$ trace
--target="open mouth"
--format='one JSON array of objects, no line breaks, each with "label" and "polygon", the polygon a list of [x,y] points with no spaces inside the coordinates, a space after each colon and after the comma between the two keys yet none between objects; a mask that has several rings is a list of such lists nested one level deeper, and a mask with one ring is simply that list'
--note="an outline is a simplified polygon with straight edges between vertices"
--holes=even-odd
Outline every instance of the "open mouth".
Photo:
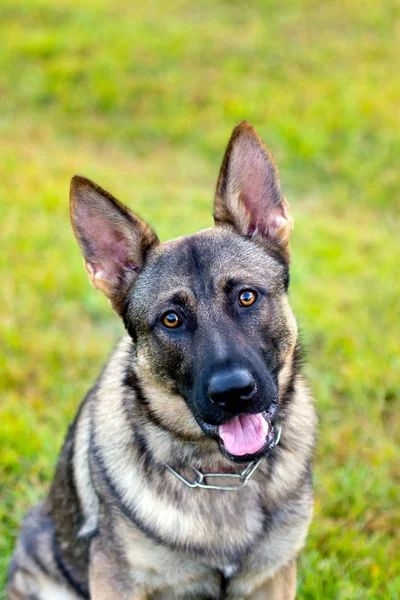
[{"label": "open mouth", "polygon": [[264,455],[271,448],[275,445],[275,428],[273,424],[273,419],[276,415],[278,407],[274,401],[267,411],[253,414],[240,414],[223,424],[218,426],[206,426],[207,432],[217,439],[221,452],[230,459],[236,462],[250,462]]},{"label": "open mouth", "polygon": [[271,428],[266,416],[262,413],[257,414],[240,415],[218,427],[219,437],[223,444],[225,450],[233,456],[239,456],[254,455],[263,449],[269,435]]}]

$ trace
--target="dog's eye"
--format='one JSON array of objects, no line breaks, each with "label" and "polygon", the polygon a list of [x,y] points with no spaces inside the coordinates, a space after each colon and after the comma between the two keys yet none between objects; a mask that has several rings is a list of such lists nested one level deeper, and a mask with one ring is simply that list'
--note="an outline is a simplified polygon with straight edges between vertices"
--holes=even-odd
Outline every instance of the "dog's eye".
[{"label": "dog's eye", "polygon": [[168,328],[175,328],[179,327],[182,323],[182,321],[180,317],[179,317],[177,313],[171,311],[166,313],[162,316],[161,321],[164,326]]},{"label": "dog's eye", "polygon": [[244,307],[248,307],[255,303],[255,302],[257,298],[257,294],[254,292],[250,290],[245,290],[240,293],[239,298],[239,304]]}]

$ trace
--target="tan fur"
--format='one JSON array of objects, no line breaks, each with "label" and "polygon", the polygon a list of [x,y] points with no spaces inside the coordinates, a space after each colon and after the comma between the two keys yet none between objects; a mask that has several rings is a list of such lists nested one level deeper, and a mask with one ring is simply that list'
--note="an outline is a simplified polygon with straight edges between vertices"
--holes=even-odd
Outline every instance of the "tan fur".
[{"label": "tan fur", "polygon": [[145,592],[138,590],[125,594],[122,590],[118,589],[117,583],[110,578],[113,572],[112,561],[106,555],[97,541],[94,541],[91,551],[91,558],[89,572],[89,587],[92,600],[114,600],[117,598],[121,600],[147,600],[148,596]]},{"label": "tan fur", "polygon": [[268,580],[258,588],[257,588],[252,596],[252,600],[294,600],[296,593],[296,564],[294,560],[287,567],[283,567],[276,575],[273,579]]}]

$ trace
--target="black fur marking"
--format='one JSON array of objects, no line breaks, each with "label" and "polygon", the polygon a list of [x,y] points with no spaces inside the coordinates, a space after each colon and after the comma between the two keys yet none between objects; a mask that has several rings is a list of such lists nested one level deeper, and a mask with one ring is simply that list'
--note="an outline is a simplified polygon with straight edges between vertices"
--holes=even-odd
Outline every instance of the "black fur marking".
[{"label": "black fur marking", "polygon": [[193,438],[186,436],[171,429],[161,421],[155,413],[149,409],[146,414],[146,415],[153,425],[163,430],[173,437],[184,443],[193,443]]},{"label": "black fur marking", "polygon": [[273,525],[273,511],[264,506],[262,507],[263,511],[263,525],[262,529],[265,535],[272,527]]},{"label": "black fur marking", "polygon": [[284,270],[284,286],[285,292],[289,292],[288,291],[290,284],[290,272],[288,267],[285,263]]},{"label": "black fur marking", "polygon": [[82,596],[84,598],[89,599],[90,597],[88,591],[77,581],[74,578],[64,563],[61,555],[59,547],[55,538],[53,535],[53,554],[58,568],[61,573],[72,589]]},{"label": "black fur marking", "polygon": [[[73,588],[79,591],[84,597],[89,598],[87,587],[87,578],[89,554],[90,537],[79,537],[79,530],[83,523],[84,519],[74,478],[73,467],[74,444],[76,427],[80,416],[85,405],[95,393],[99,383],[97,382],[93,388],[87,393],[72,424],[69,428],[59,460],[55,475],[48,499],[49,507],[49,513],[54,525],[53,545],[55,560],[61,572]],[[79,564],[77,571],[72,573],[65,565],[67,564],[73,566]],[[61,541],[66,544],[61,545]]]},{"label": "black fur marking", "polygon": [[34,562],[44,574],[50,578],[54,577],[53,576],[52,574],[40,557],[38,555],[36,551],[30,553],[30,556]]},{"label": "black fur marking", "polygon": [[138,431],[134,431],[134,438],[135,444],[140,455],[142,460],[141,465],[144,470],[146,474],[153,472],[157,469],[159,470],[161,465],[157,463],[150,449],[144,436]]},{"label": "black fur marking", "polygon": [[203,274],[204,268],[201,260],[199,254],[199,249],[197,245],[193,239],[189,237],[186,241],[187,247],[192,260],[193,267],[193,271],[192,275],[193,287],[199,289],[199,296],[203,298],[207,296],[206,279]]},{"label": "black fur marking", "polygon": [[137,342],[137,334],[135,329],[132,324],[131,320],[129,317],[130,302],[131,298],[129,293],[128,293],[122,308],[122,312],[121,316],[125,327],[127,331],[132,339],[134,344],[138,343]]},{"label": "black fur marking", "polygon": [[146,440],[139,432],[135,431],[134,432],[134,438],[138,448],[140,454],[145,457],[152,457]]},{"label": "black fur marking", "polygon": [[220,572],[220,590],[219,599],[217,600],[226,600],[227,596],[227,591],[229,582],[229,578],[226,577],[223,572]]},{"label": "black fur marking", "polygon": [[[230,169],[230,164],[229,157],[226,158],[226,164],[224,160],[223,166],[225,166],[225,168],[221,168],[220,179],[217,185],[219,185],[219,190],[218,190],[221,197],[224,198],[226,194],[227,190],[227,186],[228,176]],[[216,220],[216,222],[224,223],[224,220],[220,221]],[[215,216],[214,214],[214,218],[215,220]]]},{"label": "black fur marking", "polygon": [[170,299],[170,303],[175,305],[183,309],[192,309],[192,307],[186,293],[184,293],[176,292]]},{"label": "black fur marking", "polygon": [[[150,402],[146,397],[142,389],[138,378],[132,369],[128,368],[123,382],[124,386],[128,387],[135,393],[135,397],[147,418],[153,425],[160,429],[161,429],[180,441],[188,443],[192,443],[193,439],[190,437],[177,432],[171,429],[159,419],[159,418],[151,409]],[[124,397],[124,406],[129,414],[130,412],[128,402],[130,401]],[[130,417],[131,423],[134,429],[134,423],[131,415]]]},{"label": "black fur marking", "polygon": [[293,370],[297,372],[299,374],[301,372],[305,362],[305,354],[306,354],[304,345],[301,339],[301,335],[300,335],[295,348],[293,359]]},{"label": "black fur marking", "polygon": [[125,376],[123,380],[123,385],[131,390],[135,393],[135,397],[141,406],[145,407],[149,407],[149,401],[145,396],[140,386],[137,375],[129,365],[126,371]]}]

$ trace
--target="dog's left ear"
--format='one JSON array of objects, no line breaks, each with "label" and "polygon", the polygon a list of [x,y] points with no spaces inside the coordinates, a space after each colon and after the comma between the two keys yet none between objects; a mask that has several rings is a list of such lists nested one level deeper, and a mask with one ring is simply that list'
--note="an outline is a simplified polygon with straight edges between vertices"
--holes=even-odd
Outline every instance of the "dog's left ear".
[{"label": "dog's left ear", "polygon": [[214,204],[214,212],[215,224],[231,224],[242,235],[253,239],[259,243],[272,247],[281,254],[289,264],[290,260],[289,239],[293,224],[288,204],[282,194],[279,179],[278,171],[273,157],[257,133],[247,122],[243,121],[234,130],[230,139],[223,161],[218,180]]},{"label": "dog's left ear", "polygon": [[71,182],[70,201],[71,219],[74,232],[83,253],[85,265],[92,285],[101,291],[109,298],[111,305],[118,314],[122,315],[125,301],[128,293],[145,264],[146,257],[150,249],[159,243],[158,237],[145,222],[110,194],[88,179],[81,176],[74,176]]}]

